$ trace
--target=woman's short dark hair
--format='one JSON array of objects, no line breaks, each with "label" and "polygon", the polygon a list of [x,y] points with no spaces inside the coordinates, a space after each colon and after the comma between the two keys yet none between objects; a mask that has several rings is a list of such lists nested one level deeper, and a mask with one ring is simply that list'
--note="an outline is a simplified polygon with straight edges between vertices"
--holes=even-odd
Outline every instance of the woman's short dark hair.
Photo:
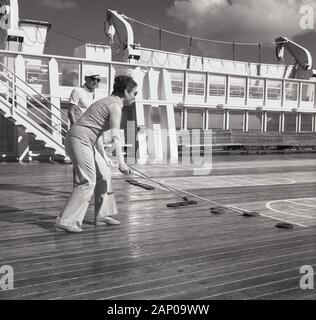
[{"label": "woman's short dark hair", "polygon": [[132,77],[123,75],[118,75],[120,76],[115,77],[114,82],[112,95],[114,95],[118,96],[122,98],[125,96],[125,91],[126,89],[129,93],[130,92],[137,86],[137,84],[133,79]]}]

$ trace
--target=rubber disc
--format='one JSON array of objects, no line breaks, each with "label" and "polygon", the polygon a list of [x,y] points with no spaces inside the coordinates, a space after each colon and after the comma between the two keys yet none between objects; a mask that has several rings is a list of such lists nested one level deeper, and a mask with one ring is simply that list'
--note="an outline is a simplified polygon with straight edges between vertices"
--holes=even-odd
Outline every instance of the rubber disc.
[{"label": "rubber disc", "polygon": [[178,202],[174,203],[169,203],[168,202],[167,207],[179,207],[180,206]]},{"label": "rubber disc", "polygon": [[260,214],[256,212],[252,211],[244,211],[242,215],[246,217],[253,217],[261,215]]},{"label": "rubber disc", "polygon": [[275,226],[279,228],[288,229],[293,229],[293,225],[289,223],[283,222],[276,224]]},{"label": "rubber disc", "polygon": [[185,206],[189,205],[188,201],[184,201],[182,202],[178,202],[179,206]]}]

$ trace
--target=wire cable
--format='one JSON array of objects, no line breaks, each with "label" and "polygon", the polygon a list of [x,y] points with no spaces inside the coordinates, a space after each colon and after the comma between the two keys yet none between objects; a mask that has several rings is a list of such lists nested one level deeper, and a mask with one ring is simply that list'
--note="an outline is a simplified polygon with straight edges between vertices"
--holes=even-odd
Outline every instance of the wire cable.
[{"label": "wire cable", "polygon": [[161,30],[161,32],[163,32],[191,39],[208,42],[224,44],[233,45],[233,44],[238,45],[252,46],[256,46],[266,44],[272,45],[275,44],[283,43],[287,43],[287,41],[271,42],[262,43],[254,42],[241,42],[223,41],[198,37],[196,37],[188,35],[175,32],[151,25],[127,16],[122,14],[122,16],[126,19],[145,26],[156,30]]}]

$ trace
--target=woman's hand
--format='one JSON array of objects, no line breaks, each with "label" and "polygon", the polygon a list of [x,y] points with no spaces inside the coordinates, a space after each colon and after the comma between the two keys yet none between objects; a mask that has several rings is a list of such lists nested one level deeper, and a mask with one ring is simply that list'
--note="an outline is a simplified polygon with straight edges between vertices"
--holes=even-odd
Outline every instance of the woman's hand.
[{"label": "woman's hand", "polygon": [[119,166],[119,168],[120,172],[127,175],[128,174],[131,172],[129,167],[128,167],[126,163],[121,163]]}]

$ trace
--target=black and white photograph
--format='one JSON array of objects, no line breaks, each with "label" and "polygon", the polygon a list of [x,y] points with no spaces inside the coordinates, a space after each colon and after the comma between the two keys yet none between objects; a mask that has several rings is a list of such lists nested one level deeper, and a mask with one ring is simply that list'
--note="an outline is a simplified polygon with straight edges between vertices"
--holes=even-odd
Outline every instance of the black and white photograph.
[{"label": "black and white photograph", "polygon": [[82,300],[95,302],[102,319],[136,318],[143,319],[166,319],[195,316],[212,318],[212,312],[228,312],[230,302],[258,303],[257,313],[268,311],[263,303],[270,301],[276,307],[285,300],[315,300],[316,234],[316,61],[316,1],[310,0],[0,0],[0,305],[11,300],[44,300],[50,307],[50,300]]}]

